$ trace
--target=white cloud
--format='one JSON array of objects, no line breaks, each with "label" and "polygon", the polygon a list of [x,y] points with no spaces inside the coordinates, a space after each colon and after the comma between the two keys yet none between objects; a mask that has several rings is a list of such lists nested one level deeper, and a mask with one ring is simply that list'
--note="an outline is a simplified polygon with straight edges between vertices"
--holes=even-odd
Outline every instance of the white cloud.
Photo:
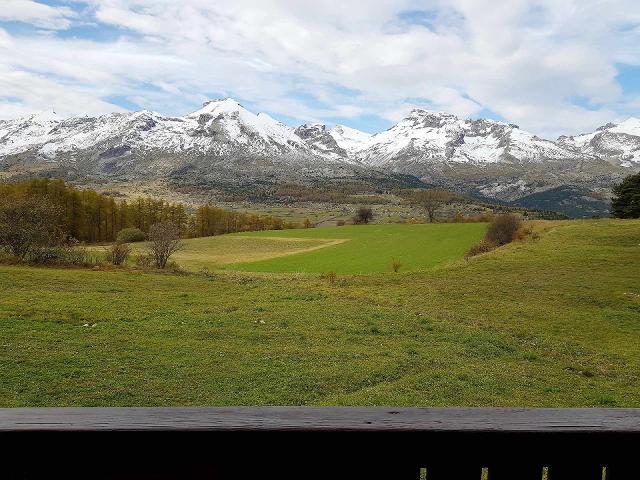
[{"label": "white cloud", "polygon": [[[0,65],[0,91],[3,95],[0,99],[0,119],[12,118],[29,115],[35,113],[50,113],[54,111],[62,117],[69,116],[80,113],[90,115],[95,115],[124,110],[99,99],[99,91],[91,87],[84,87],[76,86],[70,89],[59,83],[44,76],[25,71],[9,70]],[[13,99],[22,99],[17,102]]]},{"label": "white cloud", "polygon": [[[125,97],[141,106],[173,114],[184,113],[213,93],[237,97],[262,110],[306,121],[376,115],[395,121],[416,104],[471,117],[488,110],[543,136],[582,132],[629,114],[635,104],[616,81],[616,63],[639,63],[640,7],[635,0],[495,0],[490,8],[475,0],[333,0],[302,2],[295,0],[181,0],[74,0],[85,12],[79,22],[97,22],[120,31],[119,39],[110,42],[32,34],[15,38],[0,34],[0,49],[11,44],[12,57],[0,57],[0,85],[7,72],[30,72],[21,92],[14,95],[27,110],[51,99],[42,97],[43,81],[50,82],[51,91],[70,99],[67,111],[77,113],[112,108],[104,99],[113,96]],[[0,116],[8,116],[16,101],[0,104]],[[572,101],[578,97],[600,108],[583,108]],[[73,12],[65,8],[60,19],[69,22]],[[10,0],[22,6],[36,2]]]},{"label": "white cloud", "polygon": [[71,20],[75,15],[71,9],[66,7],[53,7],[45,4],[30,0],[2,0],[0,7],[0,21],[13,21],[29,23],[41,28],[56,29],[67,29],[71,24]]}]

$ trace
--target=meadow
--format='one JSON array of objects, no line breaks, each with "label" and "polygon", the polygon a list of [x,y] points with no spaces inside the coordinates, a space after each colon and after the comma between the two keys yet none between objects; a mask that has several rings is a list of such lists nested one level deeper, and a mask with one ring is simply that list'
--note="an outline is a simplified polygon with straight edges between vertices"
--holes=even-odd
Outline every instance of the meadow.
[{"label": "meadow", "polygon": [[[174,259],[181,267],[189,271],[228,269],[237,271],[270,272],[359,274],[390,272],[393,259],[401,262],[400,271],[404,272],[425,270],[463,257],[464,252],[473,244],[481,239],[486,229],[486,224],[471,223],[467,224],[365,225],[351,225],[341,227],[249,232],[184,240],[183,249],[175,254]],[[145,244],[133,245],[136,251],[144,250]]]},{"label": "meadow", "polygon": [[[323,239],[292,237],[263,236],[255,238],[232,234],[184,240],[182,249],[174,255],[173,260],[182,268],[188,271],[197,272],[205,269],[210,270],[223,269],[229,265],[255,262],[267,259],[275,258],[308,252],[336,245],[346,240],[343,239]],[[134,252],[144,251],[147,247],[145,243],[133,245]]]},{"label": "meadow", "polygon": [[[540,238],[517,242],[465,261],[429,240],[430,226],[397,226],[395,246],[401,235],[418,235],[429,248],[412,247],[404,260],[407,269],[392,274],[385,265],[396,252],[384,249],[377,226],[326,229],[238,234],[249,242],[292,236],[300,250],[321,246],[325,239],[350,240],[318,249],[239,265],[243,252],[236,250],[228,267],[259,270],[176,274],[126,270],[99,270],[0,266],[0,406],[289,405],[336,405],[580,407],[640,406],[640,221],[601,220],[539,223]],[[452,252],[461,252],[463,240],[482,235],[481,225],[438,225]],[[333,253],[343,256],[334,266],[368,274],[340,273],[333,283],[317,273],[333,266],[316,255]],[[419,260],[425,251],[438,257],[435,263]],[[302,257],[309,266],[306,273],[297,273]],[[378,233],[367,240],[365,232]]]},{"label": "meadow", "polygon": [[320,273],[332,271],[341,274],[357,274],[390,272],[393,259],[401,262],[400,270],[407,272],[425,270],[461,258],[469,247],[481,239],[486,229],[486,224],[478,223],[469,224],[355,225],[322,229],[284,230],[273,232],[250,232],[238,234],[244,238],[281,238],[322,239],[343,240],[343,242],[326,248],[318,249],[294,255],[267,259],[253,262],[242,262],[230,265],[231,269],[244,271],[281,272],[311,272]]}]

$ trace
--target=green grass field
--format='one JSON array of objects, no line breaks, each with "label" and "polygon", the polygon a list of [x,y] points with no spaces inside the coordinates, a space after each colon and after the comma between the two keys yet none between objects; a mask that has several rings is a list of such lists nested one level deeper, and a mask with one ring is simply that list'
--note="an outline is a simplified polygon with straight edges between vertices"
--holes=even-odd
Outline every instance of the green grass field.
[{"label": "green grass field", "polygon": [[333,271],[339,274],[357,274],[387,272],[391,271],[391,262],[395,259],[402,264],[400,271],[410,272],[423,270],[461,258],[466,250],[481,239],[486,229],[486,224],[472,223],[466,224],[368,225],[346,226],[335,228],[292,230],[285,230],[274,232],[252,232],[237,234],[238,237],[255,239],[270,238],[331,239],[344,241],[341,243],[298,254],[229,265],[230,269],[245,271],[266,272],[311,272],[320,273]]},{"label": "green grass field", "polygon": [[[172,259],[188,271],[228,269],[237,271],[270,272],[324,273],[333,271],[339,274],[357,274],[391,272],[391,260],[401,261],[400,272],[410,272],[428,269],[462,258],[465,251],[482,238],[486,229],[486,224],[367,225],[258,232],[251,232],[185,240],[183,248]],[[146,249],[145,244],[133,244],[134,254]],[[95,247],[93,251],[103,251],[105,247]]]},{"label": "green grass field", "polygon": [[[341,275],[333,285],[316,274],[220,272],[209,275],[181,275],[134,272],[0,266],[0,406],[264,405],[533,406],[640,406],[640,221],[599,221],[554,222],[537,240],[516,243],[470,260],[440,263],[438,268],[400,274]],[[295,271],[294,259],[347,248],[348,243],[267,261]],[[385,265],[389,255],[382,249],[368,257]],[[304,232],[316,240],[324,230]],[[326,232],[347,235],[343,227]],[[467,225],[445,225],[454,231]]]}]

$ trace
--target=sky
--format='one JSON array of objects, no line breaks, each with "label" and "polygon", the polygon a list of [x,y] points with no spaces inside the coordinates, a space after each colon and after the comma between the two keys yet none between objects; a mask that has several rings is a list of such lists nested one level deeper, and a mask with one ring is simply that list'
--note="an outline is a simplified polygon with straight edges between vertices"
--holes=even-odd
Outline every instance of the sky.
[{"label": "sky", "polygon": [[252,112],[265,112],[291,126],[307,122],[337,123],[373,133],[388,128],[416,107],[449,112],[467,118],[485,117],[512,123],[546,138],[591,131],[602,125],[640,114],[640,1],[629,0],[371,0],[0,0],[0,120],[53,110],[60,116],[104,114],[110,112],[146,109],[177,116],[197,110],[205,100],[232,97]]}]

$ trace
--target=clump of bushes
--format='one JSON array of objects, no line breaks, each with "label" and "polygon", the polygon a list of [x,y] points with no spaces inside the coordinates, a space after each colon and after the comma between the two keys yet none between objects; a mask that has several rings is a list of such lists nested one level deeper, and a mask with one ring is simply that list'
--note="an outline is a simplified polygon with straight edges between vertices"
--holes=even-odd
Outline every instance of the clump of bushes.
[{"label": "clump of bushes", "polygon": [[494,217],[489,225],[488,229],[483,240],[477,244],[473,245],[464,255],[465,259],[481,254],[486,253],[498,247],[509,243],[517,239],[522,226],[522,221],[520,217],[514,214],[506,214]]},{"label": "clump of bushes", "polygon": [[129,244],[125,243],[116,242],[109,248],[106,255],[107,259],[112,265],[119,266],[124,264],[128,258],[131,250]]},{"label": "clump of bushes", "polygon": [[145,233],[141,230],[137,228],[125,228],[118,232],[116,240],[121,244],[128,243],[143,242],[146,238]]},{"label": "clump of bushes", "polygon": [[31,248],[23,260],[26,263],[33,265],[49,265],[64,266],[91,267],[100,265],[100,261],[97,256],[90,253],[86,248],[77,246],[71,243],[52,246],[40,246]]},{"label": "clump of bushes", "polygon": [[497,246],[501,246],[506,244],[512,242],[516,234],[521,227],[522,221],[519,216],[512,214],[502,215],[496,216],[490,224],[485,236],[485,240],[495,244]]}]

